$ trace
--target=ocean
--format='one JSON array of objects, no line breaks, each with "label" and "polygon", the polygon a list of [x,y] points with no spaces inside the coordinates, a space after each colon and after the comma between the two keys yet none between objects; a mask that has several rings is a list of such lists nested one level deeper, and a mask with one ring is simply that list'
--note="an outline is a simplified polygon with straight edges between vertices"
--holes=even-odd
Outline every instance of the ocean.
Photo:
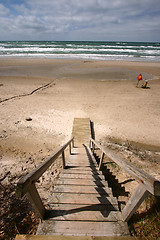
[{"label": "ocean", "polygon": [[97,60],[110,60],[133,61],[143,61],[160,62],[160,43],[138,42],[106,42],[84,41],[0,41],[0,57],[20,57],[43,58],[56,58],[74,59]]}]

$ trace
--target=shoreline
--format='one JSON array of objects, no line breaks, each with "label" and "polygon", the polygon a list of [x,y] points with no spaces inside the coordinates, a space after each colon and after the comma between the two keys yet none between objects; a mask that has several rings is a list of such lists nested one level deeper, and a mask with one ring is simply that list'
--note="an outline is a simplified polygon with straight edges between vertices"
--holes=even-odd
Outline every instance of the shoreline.
[{"label": "shoreline", "polygon": [[40,60],[47,59],[52,61],[52,60],[69,61],[71,60],[76,61],[90,61],[110,62],[124,62],[129,63],[127,62],[134,63],[160,63],[160,60],[153,60],[153,61],[146,59],[137,59],[137,57],[135,57],[136,59],[134,60],[134,57],[132,60],[130,59],[127,60],[127,56],[126,59],[100,59],[92,58],[74,57],[56,57],[43,55],[39,56],[27,56],[29,55],[23,56],[16,56],[0,55],[0,59],[30,59]]}]

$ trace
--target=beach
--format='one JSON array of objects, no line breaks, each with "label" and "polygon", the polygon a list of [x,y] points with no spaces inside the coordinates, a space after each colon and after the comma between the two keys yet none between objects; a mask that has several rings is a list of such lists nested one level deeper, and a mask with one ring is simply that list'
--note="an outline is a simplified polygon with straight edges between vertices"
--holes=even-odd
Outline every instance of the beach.
[{"label": "beach", "polygon": [[[1,117],[0,136],[0,159],[1,167],[0,171],[1,187],[1,196],[4,200],[3,209],[1,216],[4,221],[3,227],[7,226],[3,214],[6,214],[14,218],[19,215],[19,209],[12,211],[9,206],[13,205],[12,201],[21,201],[15,197],[15,191],[17,182],[20,178],[30,172],[67,141],[71,138],[73,122],[74,118],[90,118],[94,127],[95,139],[103,145],[108,147],[120,156],[134,165],[160,180],[160,139],[159,135],[160,123],[160,113],[159,109],[160,103],[160,63],[112,61],[99,61],[56,59],[11,58],[0,58],[0,113]],[[43,201],[47,204],[48,201],[46,191],[50,191],[53,187],[57,177],[62,169],[62,161],[60,157],[54,164],[52,168],[43,175],[38,184],[38,190]],[[125,202],[132,193],[137,185],[135,181],[121,169],[111,166],[112,175],[116,177],[129,195],[118,197],[118,201]],[[137,89],[137,75],[142,72],[143,79]],[[148,88],[144,89],[140,87],[147,78],[148,82]],[[38,223],[37,217],[34,218],[36,223],[32,231],[36,233],[36,227]]]},{"label": "beach", "polygon": [[[104,61],[93,61],[57,59],[0,58],[0,70],[1,126],[0,130],[1,152],[1,162],[3,166],[12,165],[15,158],[23,164],[23,159],[32,158],[37,164],[53,152],[71,138],[72,128],[74,118],[90,118],[94,125],[95,139],[104,144],[108,142],[114,142],[122,144],[128,142],[144,147],[149,150],[159,151],[160,147],[159,128],[160,130],[160,99],[159,95],[160,89],[160,63],[138,62]],[[141,89],[143,82],[141,80],[139,87],[136,87],[137,81],[137,75],[142,72],[143,80],[148,79],[149,85],[148,89]]]}]

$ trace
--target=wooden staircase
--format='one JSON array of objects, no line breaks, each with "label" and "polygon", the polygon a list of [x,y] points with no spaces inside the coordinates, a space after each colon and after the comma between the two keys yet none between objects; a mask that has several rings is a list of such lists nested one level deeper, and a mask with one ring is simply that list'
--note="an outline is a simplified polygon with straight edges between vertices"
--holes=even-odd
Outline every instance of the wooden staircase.
[{"label": "wooden staircase", "polygon": [[75,119],[74,122],[72,134],[75,138],[75,145],[67,162],[66,167],[60,175],[54,188],[54,191],[49,198],[49,204],[48,202],[49,209],[46,213],[45,219],[40,223],[37,231],[37,235],[54,235],[77,236],[110,236],[114,237],[119,236],[125,236],[129,238],[129,233],[127,223],[122,221],[121,216],[121,212],[119,211],[117,199],[113,196],[112,191],[108,186],[107,181],[105,181],[104,177],[98,169],[97,163],[86,143],[91,133],[90,128],[90,123],[89,119]]}]

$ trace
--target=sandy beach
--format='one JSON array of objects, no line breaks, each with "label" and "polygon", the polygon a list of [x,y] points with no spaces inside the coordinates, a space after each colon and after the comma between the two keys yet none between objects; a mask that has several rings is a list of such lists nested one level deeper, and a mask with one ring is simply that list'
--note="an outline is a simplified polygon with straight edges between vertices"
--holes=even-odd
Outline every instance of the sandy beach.
[{"label": "sandy beach", "polygon": [[[13,163],[11,159],[18,158],[23,162],[23,158],[31,156],[37,163],[47,156],[64,143],[71,137],[72,127],[73,121],[75,117],[89,117],[94,124],[95,136],[97,141],[104,143],[110,141],[123,143],[124,142],[130,142],[147,147],[147,149],[159,151],[160,147],[160,139],[159,135],[160,123],[160,99],[159,95],[160,89],[160,63],[126,62],[89,61],[79,60],[68,60],[9,58],[0,58],[0,95],[1,101],[0,105],[1,121],[0,133],[1,149],[1,162],[5,164]],[[136,86],[137,82],[137,75],[141,72],[144,78],[149,80],[149,89],[143,89],[139,87],[143,84],[142,80],[138,89]],[[5,156],[10,156],[10,160],[6,162]]]},{"label": "sandy beach", "polygon": [[[41,141],[46,144],[55,139],[58,145],[64,142],[71,136],[73,117],[89,117],[94,124],[96,137],[97,140],[103,140],[112,138],[124,141],[131,141],[153,146],[159,148],[160,144],[159,132],[160,126],[160,110],[159,112],[160,100],[159,96],[160,88],[160,63],[124,62],[89,61],[77,60],[28,59],[27,59],[0,59],[0,87],[1,109],[1,136],[7,135],[5,138],[1,137],[2,143],[6,148],[20,140],[21,144],[25,141],[27,146],[37,144]],[[140,83],[139,88],[136,88],[136,77],[141,72],[144,79],[149,79],[149,83],[150,89],[144,89],[140,88],[143,82]],[[26,121],[27,116],[33,119],[30,122]],[[41,88],[33,93],[35,89]],[[16,147],[20,147],[19,143]]]},{"label": "sandy beach", "polygon": [[[2,191],[0,192],[2,197],[5,197],[5,201],[12,204],[12,192],[15,192],[16,184],[19,178],[32,170],[40,163],[71,138],[73,121],[75,117],[82,118],[90,118],[94,125],[95,135],[96,140],[109,147],[119,155],[128,161],[160,180],[160,139],[159,135],[160,123],[160,63],[138,62],[119,62],[72,60],[68,60],[9,58],[0,58],[0,113],[1,117],[0,136],[0,161],[1,165],[0,174]],[[45,173],[39,184],[39,190],[43,201],[47,201],[45,192],[53,187],[56,178],[62,168],[62,162],[60,158],[54,165],[50,173]],[[134,191],[136,185],[135,181],[130,181],[130,177],[123,171],[113,167],[112,172],[130,194]],[[149,88],[145,89],[140,88],[144,81],[141,81],[139,87],[136,87],[137,81],[137,75],[142,72],[143,80],[147,79],[149,83]],[[12,216],[13,212],[8,207],[8,214]],[[16,214],[19,215],[19,209]],[[3,208],[6,209],[5,203]],[[121,197],[117,198],[121,201]]]}]

